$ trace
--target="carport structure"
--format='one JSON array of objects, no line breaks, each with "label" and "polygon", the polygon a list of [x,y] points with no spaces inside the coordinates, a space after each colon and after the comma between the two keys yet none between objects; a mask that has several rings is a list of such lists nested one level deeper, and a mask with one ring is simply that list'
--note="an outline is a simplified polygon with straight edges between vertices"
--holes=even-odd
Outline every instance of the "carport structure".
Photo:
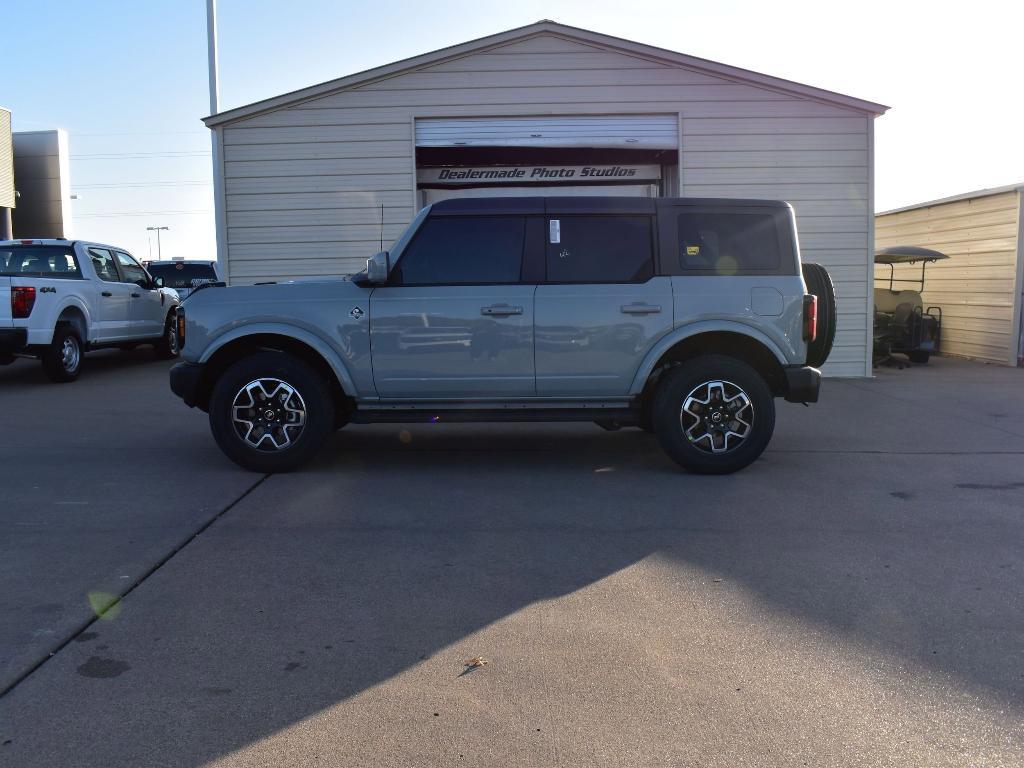
[{"label": "carport structure", "polygon": [[[941,307],[943,321],[941,352],[1014,366],[1024,363],[1024,339],[1022,335],[1022,300],[1024,289],[1024,183],[975,191],[879,213],[876,218],[876,244],[879,249],[894,246],[915,246],[938,250],[951,258],[929,265],[922,296],[924,304]],[[921,267],[919,263],[896,266],[894,273],[897,288],[913,287],[912,282],[920,278]],[[876,270],[877,285],[888,284],[891,268],[881,264]]]}]

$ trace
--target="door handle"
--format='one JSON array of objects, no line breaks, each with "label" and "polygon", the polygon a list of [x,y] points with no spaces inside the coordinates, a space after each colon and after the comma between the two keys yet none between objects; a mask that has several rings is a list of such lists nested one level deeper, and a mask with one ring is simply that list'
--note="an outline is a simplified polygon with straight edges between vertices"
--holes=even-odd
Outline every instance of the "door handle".
[{"label": "door handle", "polygon": [[141,294],[139,293],[132,292],[130,297],[137,298],[141,297]]},{"label": "door handle", "polygon": [[487,306],[481,308],[481,314],[488,316],[500,316],[519,315],[523,314],[523,308],[520,306],[513,306],[502,304]]},{"label": "door handle", "polygon": [[620,311],[625,314],[634,314],[638,315],[660,313],[661,311],[661,307],[657,305],[653,305],[638,303],[623,305],[620,307]]},{"label": "door handle", "polygon": [[100,296],[106,297],[110,297],[113,295],[112,292],[108,291],[102,291]]}]

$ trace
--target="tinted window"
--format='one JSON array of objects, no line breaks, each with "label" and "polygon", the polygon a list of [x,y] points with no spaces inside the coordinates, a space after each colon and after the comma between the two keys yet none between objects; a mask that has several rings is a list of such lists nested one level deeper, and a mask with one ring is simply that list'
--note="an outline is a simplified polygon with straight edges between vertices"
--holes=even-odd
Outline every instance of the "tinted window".
[{"label": "tinted window", "polygon": [[547,254],[547,278],[550,283],[619,283],[644,282],[653,276],[653,255],[651,218],[646,216],[573,216],[559,218],[560,243],[549,243]]},{"label": "tinted window", "polygon": [[417,233],[403,254],[393,276],[393,281],[403,285],[516,283],[520,280],[525,226],[525,217],[439,217],[428,219]]},{"label": "tinted window", "polygon": [[165,287],[187,289],[203,283],[217,281],[217,277],[212,265],[199,263],[179,262],[174,264],[151,264],[148,269],[151,276],[164,278]]},{"label": "tinted window", "polygon": [[123,282],[133,283],[143,287],[149,285],[149,279],[145,270],[130,256],[123,252],[115,252],[123,275]]},{"label": "tinted window", "polygon": [[725,275],[752,273],[776,272],[780,266],[779,235],[774,215],[768,213],[683,213],[678,216],[678,252],[680,265],[684,270],[706,272]]},{"label": "tinted window", "polygon": [[120,281],[120,277],[117,271],[112,254],[107,249],[93,248],[89,248],[88,253],[94,268],[99,279],[109,282],[116,282]]},{"label": "tinted window", "polygon": [[72,248],[68,247],[40,246],[6,246],[0,249],[0,274],[7,276],[19,275],[52,278],[81,278],[81,273]]}]

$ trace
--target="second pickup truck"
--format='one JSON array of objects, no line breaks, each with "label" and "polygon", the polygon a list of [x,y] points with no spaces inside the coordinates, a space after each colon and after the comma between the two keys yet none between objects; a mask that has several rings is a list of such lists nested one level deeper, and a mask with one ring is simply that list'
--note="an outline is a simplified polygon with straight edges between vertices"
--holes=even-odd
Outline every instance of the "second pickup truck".
[{"label": "second pickup truck", "polygon": [[172,358],[178,353],[174,317],[179,301],[178,294],[153,278],[128,252],[112,246],[80,241],[35,239],[31,240],[0,241],[0,365],[9,364],[19,357],[39,358],[48,377],[55,382],[71,382],[78,377],[84,352],[103,347],[130,347],[140,343],[152,343],[160,357]]}]

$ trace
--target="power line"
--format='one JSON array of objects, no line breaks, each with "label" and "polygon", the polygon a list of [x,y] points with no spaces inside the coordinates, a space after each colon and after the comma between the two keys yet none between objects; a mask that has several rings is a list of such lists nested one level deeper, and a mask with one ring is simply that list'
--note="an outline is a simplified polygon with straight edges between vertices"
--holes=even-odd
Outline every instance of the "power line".
[{"label": "power line", "polygon": [[177,151],[145,153],[141,152],[133,153],[101,153],[93,154],[71,155],[71,159],[97,159],[101,160],[122,159],[176,158],[194,156],[207,156],[211,155],[211,151],[199,150],[201,151]]},{"label": "power line", "polygon": [[162,211],[140,211],[118,212],[96,213],[75,214],[74,218],[112,217],[121,216],[152,216],[175,215],[210,214],[214,213],[213,209],[198,209],[194,210]]},{"label": "power line", "polygon": [[71,132],[74,137],[84,136],[133,136],[138,135],[142,136],[155,135],[200,135],[204,136],[209,132],[200,128],[199,130],[183,131],[145,131],[123,132]]},{"label": "power line", "polygon": [[72,184],[72,189],[104,189],[127,188],[161,187],[170,186],[211,186],[213,182],[200,180],[184,180],[180,181],[131,182],[119,183]]}]

